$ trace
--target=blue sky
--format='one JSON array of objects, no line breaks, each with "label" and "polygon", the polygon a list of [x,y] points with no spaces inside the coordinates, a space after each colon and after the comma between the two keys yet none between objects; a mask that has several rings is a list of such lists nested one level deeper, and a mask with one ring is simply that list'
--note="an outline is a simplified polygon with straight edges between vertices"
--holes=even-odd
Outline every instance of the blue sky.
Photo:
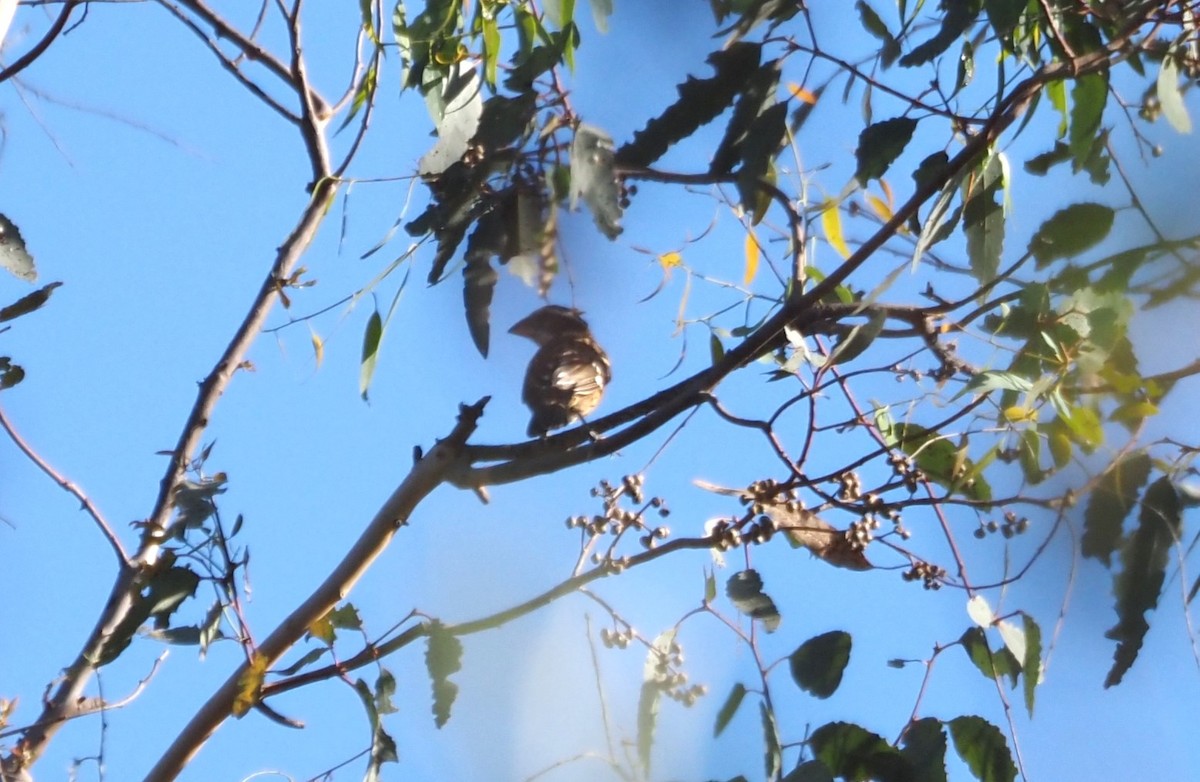
[{"label": "blue sky", "polygon": [[[92,496],[129,545],[153,501],[166,459],[201,380],[241,318],[271,259],[305,203],[306,162],[296,133],[226,76],[199,44],[157,6],[93,3],[85,20],[3,93],[0,209],[19,225],[46,281],[63,280],[48,306],[5,332],[3,350],[26,368],[29,378],[0,401],[29,443]],[[458,281],[426,288],[428,252],[422,251],[387,335],[368,405],[357,394],[360,340],[372,298],[311,321],[327,345],[317,368],[304,322],[260,338],[211,421],[212,467],[231,478],[220,507],[227,522],[244,513],[253,591],[247,614],[261,638],[337,561],[410,465],[411,449],[449,433],[458,402],[493,396],[476,440],[507,443],[522,438],[527,414],[518,393],[530,346],[503,331],[539,303],[534,293],[504,273],[494,306],[492,352],[486,361],[475,352],[463,322]],[[605,743],[586,633],[608,624],[599,607],[578,596],[494,633],[466,638],[460,697],[447,728],[433,729],[422,645],[385,662],[398,678],[400,712],[387,720],[402,757],[384,778],[517,779]],[[1019,741],[1032,779],[1188,778],[1200,772],[1200,749],[1186,732],[1200,718],[1200,682],[1177,587],[1167,591],[1139,662],[1120,688],[1100,688],[1113,650],[1102,634],[1113,622],[1108,574],[1086,562],[1074,572],[1070,600],[1032,722],[1011,691]],[[666,431],[601,462],[492,491],[491,505],[446,487],[435,493],[351,597],[376,634],[415,607],[448,622],[469,619],[529,597],[569,574],[579,542],[561,520],[600,509],[586,493],[596,482],[643,469],[666,439]],[[852,632],[856,648],[843,688],[827,702],[797,692],[781,666],[772,679],[786,741],[831,719],[847,719],[894,739],[918,696],[922,667],[887,668],[891,658],[922,659],[969,627],[962,591],[925,592],[889,571],[843,573],[778,543],[752,554],[785,618],[779,633],[761,638],[765,659],[783,658],[805,639],[834,628]],[[596,235],[586,214],[566,219],[562,237],[575,289],[560,281],[550,298],[584,308],[616,366],[606,411],[634,401],[708,363],[707,330],[672,336],[685,278],[680,272],[647,304],[662,275],[652,254],[680,248],[693,268],[724,279],[741,278],[741,228],[724,213],[706,240],[691,245],[720,211],[710,198],[643,185],[615,244]],[[73,656],[109,590],[112,555],[77,505],[3,441],[0,449],[0,529],[6,598],[0,607],[0,697],[22,698],[13,725],[33,718],[43,688]],[[683,19],[620,3],[605,37],[584,23],[573,107],[621,141],[675,95],[674,86],[716,46],[703,5]],[[271,768],[303,780],[362,750],[368,733],[353,691],[334,682],[281,698],[274,707],[310,726],[293,732],[253,715],[224,725],[183,778],[235,780]],[[726,778],[760,769],[756,707],[748,701],[722,740],[710,740],[715,712],[734,681],[754,682],[750,655],[710,618],[696,617],[680,631],[690,676],[711,692],[692,710],[664,703],[655,762],[659,779]],[[109,715],[104,742],[108,780],[139,779],[205,696],[241,658],[234,644],[220,643],[199,663],[192,648],[175,647],[136,703]],[[373,278],[409,241],[404,235],[367,261],[358,257],[387,233],[406,201],[408,182],[356,183],[328,220],[304,262],[318,286],[295,293],[291,312],[275,311],[272,326],[328,306]],[[737,509],[691,484],[695,477],[734,487],[777,472],[756,438],[731,430],[702,412],[647,470],[647,493],[667,497],[677,534],[698,534],[705,520]],[[700,602],[708,554],[695,551],[599,584],[595,590],[650,638]],[[391,59],[372,136],[353,174],[406,178],[431,141],[429,117],[414,94],[396,97],[398,74]],[[997,691],[955,649],[940,656],[920,713],[945,718],[971,712],[1005,725]],[[311,4],[306,24],[317,82],[332,96],[346,83],[357,13]],[[1032,612],[1050,636],[1070,579],[1070,541],[1060,536],[1040,566],[1003,596],[1003,606]],[[834,104],[801,149],[807,167],[836,159],[840,168],[813,176],[832,196],[842,187],[860,122],[854,98],[843,116]],[[1166,154],[1150,171],[1128,159],[1150,208],[1168,206],[1197,175],[1195,139],[1175,137],[1159,123]],[[618,739],[633,739],[643,650],[599,651],[606,710]],[[1193,359],[1161,334],[1195,334],[1195,307],[1173,307],[1141,328],[1147,371],[1172,368]],[[1023,175],[1015,163],[1010,247],[1019,247],[1066,189]],[[38,768],[40,779],[66,778],[71,759],[97,753],[102,729],[94,718],[66,727]],[[163,647],[140,640],[99,678],[106,697],[120,697],[147,675]],[[736,405],[792,393],[763,383],[753,367],[722,389]],[[980,573],[996,567],[1001,545],[962,533]],[[10,34],[9,53],[31,41],[41,9],[22,9]],[[721,291],[696,280],[687,309],[695,317],[725,300]],[[596,761],[578,761],[546,779],[611,779]],[[688,152],[712,143],[711,134],[672,153],[662,167],[698,171]],[[1043,147],[1036,124],[1010,152],[1017,163]],[[933,520],[914,517],[908,522],[939,553]],[[1190,425],[1185,388],[1164,419]],[[380,286],[376,301],[385,310],[399,285],[400,272]],[[0,301],[13,301],[29,288],[5,276]],[[804,421],[796,417],[780,428],[785,440],[798,442]],[[1015,561],[1037,544],[1033,535],[1011,545]],[[832,44],[839,21],[819,16]],[[336,776],[356,779],[361,763]]]}]

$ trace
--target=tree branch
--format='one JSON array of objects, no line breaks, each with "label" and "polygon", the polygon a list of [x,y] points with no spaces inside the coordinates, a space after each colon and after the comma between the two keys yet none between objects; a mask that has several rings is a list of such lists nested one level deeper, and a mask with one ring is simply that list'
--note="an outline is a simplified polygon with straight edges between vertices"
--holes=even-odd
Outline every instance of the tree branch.
[{"label": "tree branch", "polygon": [[254,663],[267,667],[273,664],[305,634],[311,624],[325,615],[346,597],[358,580],[385,549],[399,528],[405,525],[419,503],[445,480],[463,456],[466,441],[473,431],[488,399],[484,398],[474,405],[461,407],[458,422],[449,436],[436,444],[433,449],[416,463],[408,475],[384,504],[356,542],[320,585],[255,649],[254,660],[242,663],[200,708],[147,775],[146,782],[174,779],[226,718],[233,713],[234,703],[254,683],[246,684]]}]

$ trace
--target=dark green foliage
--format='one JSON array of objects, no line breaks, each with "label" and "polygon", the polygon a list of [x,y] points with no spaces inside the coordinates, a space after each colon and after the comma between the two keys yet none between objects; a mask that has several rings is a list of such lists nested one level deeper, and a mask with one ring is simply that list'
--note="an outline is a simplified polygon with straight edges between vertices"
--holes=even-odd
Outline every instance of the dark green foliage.
[{"label": "dark green foliage", "polygon": [[974,776],[982,782],[1012,782],[1016,777],[1017,771],[1003,734],[994,726],[977,716],[962,716],[947,722],[956,751],[967,764]]},{"label": "dark green foliage", "polygon": [[1149,627],[1145,614],[1156,607],[1162,590],[1171,548],[1178,544],[1181,520],[1181,505],[1178,493],[1168,477],[1164,475],[1149,485],[1143,497],[1137,526],[1121,550],[1122,572],[1115,578],[1114,587],[1118,623],[1106,633],[1107,637],[1118,642],[1114,655],[1114,663],[1105,680],[1106,688],[1118,684],[1135,661]]},{"label": "dark green foliage", "polygon": [[616,154],[617,164],[632,167],[647,167],[658,159],[675,143],[689,136],[702,126],[713,120],[730,105],[741,91],[746,88],[758,70],[762,48],[757,44],[738,43],[725,50],[714,52],[707,60],[717,73],[710,79],[698,79],[691,77],[677,88],[681,98],[634,135],[634,139],[619,149]]},{"label": "dark green foliage", "polygon": [[1062,209],[1041,225],[1029,244],[1029,249],[1036,259],[1039,267],[1043,267],[1055,260],[1075,256],[1096,245],[1106,237],[1111,229],[1115,215],[1111,208],[1095,203],[1077,203]]},{"label": "dark green foliage", "polygon": [[916,66],[929,62],[946,51],[960,35],[967,31],[979,14],[981,7],[981,0],[955,0],[945,5],[945,14],[942,18],[940,26],[936,34],[914,48],[899,60],[900,65],[906,67]]},{"label": "dark green foliage", "polygon": [[1146,454],[1138,452],[1130,455],[1113,464],[1093,491],[1088,501],[1084,516],[1084,529],[1081,542],[1082,556],[1098,559],[1107,566],[1111,564],[1111,555],[1121,542],[1123,521],[1133,509],[1141,489],[1147,482],[1151,468],[1151,460]]},{"label": "dark green foliage", "polygon": [[862,131],[860,135],[856,152],[857,166],[855,177],[864,187],[870,179],[880,179],[890,166],[903,151],[911,139],[916,128],[917,121],[907,117],[897,117],[873,124]]},{"label": "dark green foliage", "polygon": [[850,659],[852,640],[850,634],[843,631],[831,631],[807,640],[789,656],[789,665],[793,680],[803,689],[819,698],[827,698],[833,694],[840,685],[844,671]]},{"label": "dark green foliage", "polygon": [[458,686],[448,678],[460,670],[463,650],[461,642],[453,635],[449,633],[439,621],[433,620],[428,625],[428,640],[425,660],[432,687],[433,702],[432,707],[436,726],[442,728],[450,718],[451,708],[457,696]]},{"label": "dark green foliage", "polygon": [[766,631],[771,632],[777,629],[782,619],[773,600],[763,592],[763,580],[756,570],[745,570],[731,575],[726,584],[726,594],[737,610],[753,619],[761,620]]}]

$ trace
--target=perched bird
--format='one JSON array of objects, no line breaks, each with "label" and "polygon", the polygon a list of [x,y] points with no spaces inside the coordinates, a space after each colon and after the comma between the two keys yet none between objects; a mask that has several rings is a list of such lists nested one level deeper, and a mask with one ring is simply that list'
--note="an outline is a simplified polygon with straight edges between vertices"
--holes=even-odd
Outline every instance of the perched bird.
[{"label": "perched bird", "polygon": [[531,339],[540,347],[529,364],[524,381],[522,399],[533,413],[527,432],[531,436],[545,436],[549,430],[561,428],[581,419],[596,409],[611,378],[611,366],[607,355],[595,340],[578,310],[555,305],[548,305],[537,310],[518,322],[510,329],[510,333]]}]

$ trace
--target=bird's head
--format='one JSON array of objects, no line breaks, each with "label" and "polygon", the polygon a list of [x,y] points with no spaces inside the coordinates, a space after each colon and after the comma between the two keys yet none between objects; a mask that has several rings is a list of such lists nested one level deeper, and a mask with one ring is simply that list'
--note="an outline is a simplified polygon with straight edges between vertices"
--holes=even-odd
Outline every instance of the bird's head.
[{"label": "bird's head", "polygon": [[547,305],[535,311],[516,323],[509,329],[510,333],[530,339],[539,345],[543,345],[554,339],[566,336],[580,336],[589,334],[589,329],[579,310],[558,305]]}]

